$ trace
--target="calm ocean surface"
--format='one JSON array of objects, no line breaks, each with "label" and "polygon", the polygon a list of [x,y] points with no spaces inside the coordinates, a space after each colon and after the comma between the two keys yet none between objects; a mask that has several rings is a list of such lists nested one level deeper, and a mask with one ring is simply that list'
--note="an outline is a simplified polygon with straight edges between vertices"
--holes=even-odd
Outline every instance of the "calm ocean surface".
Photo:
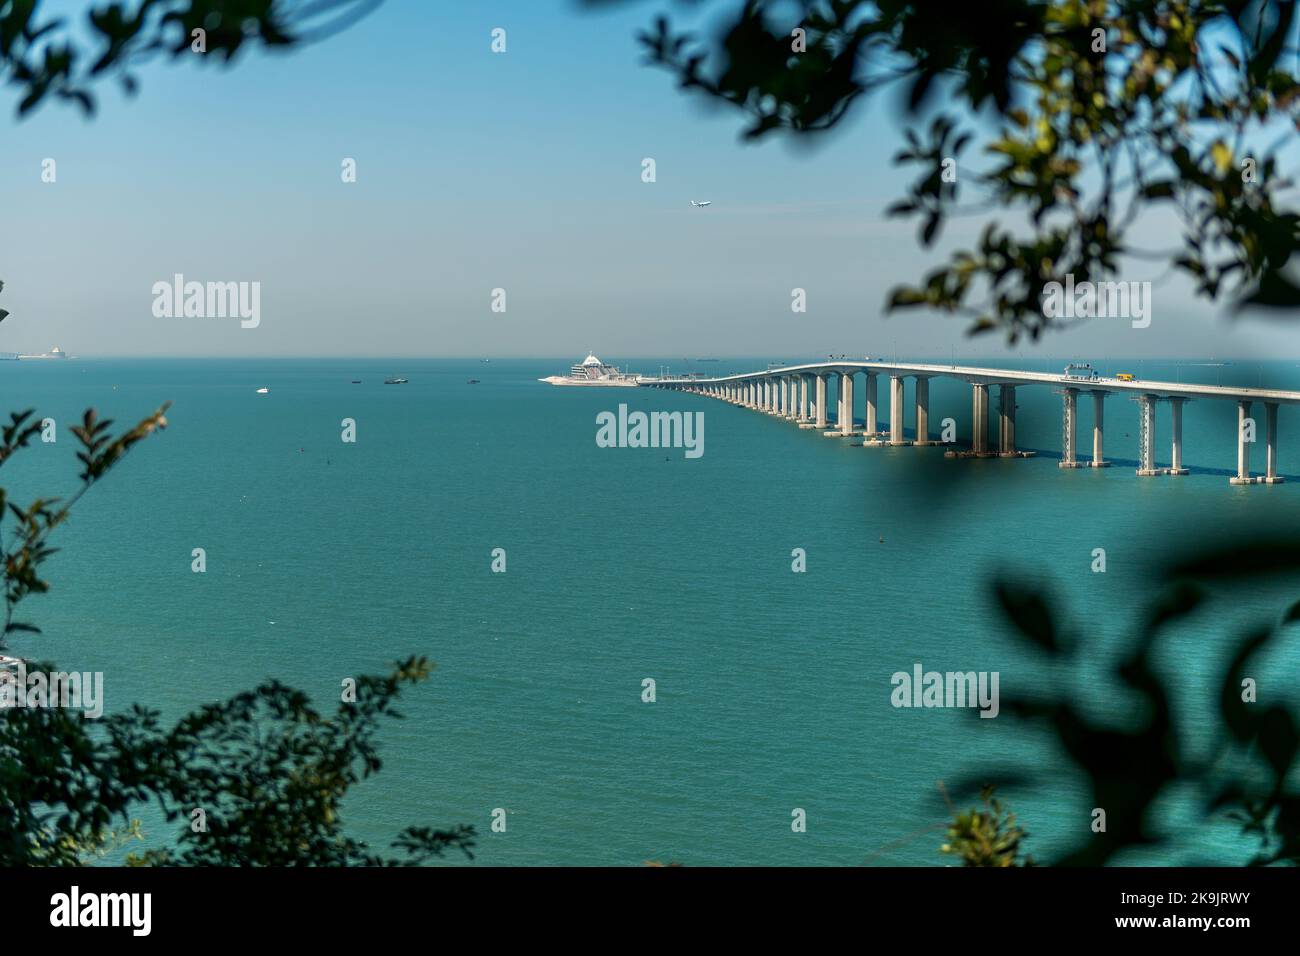
[{"label": "calm ocean surface", "polygon": [[[1018,445],[1043,452],[1030,460],[945,461],[939,448],[864,449],[706,398],[644,389],[557,389],[536,382],[577,359],[544,360],[181,360],[0,363],[1,410],[33,407],[58,421],[58,444],[37,444],[4,467],[3,483],[17,501],[74,490],[76,442],[67,429],[88,405],[126,425],[169,399],[171,428],[148,441],[79,504],[47,568],[53,591],[24,605],[46,634],[12,639],[11,650],[77,670],[104,671],[109,711],[145,702],[171,718],[274,676],[305,690],[329,710],[343,680],[416,652],[438,662],[432,680],[409,692],[383,736],[384,771],[353,790],[345,809],[352,834],[381,847],[406,824],[477,824],[480,864],[638,864],[648,859],[696,864],[939,864],[945,810],[935,784],[1015,765],[1040,777],[1001,793],[1031,833],[1028,850],[1045,861],[1088,832],[1089,791],[1046,734],[1012,719],[976,720],[969,711],[892,709],[890,675],[921,661],[926,669],[999,671],[1003,697],[1065,685],[1092,714],[1133,719],[1134,700],[1101,668],[1155,596],[1150,569],[1198,542],[1258,525],[1292,527],[1300,506],[1300,409],[1281,410],[1281,486],[1233,488],[1235,408],[1230,402],[1191,402],[1185,414],[1185,478],[1136,478],[1137,406],[1117,396],[1107,403],[1107,470],[1059,471],[1060,399],[1047,387],[1019,388]],[[1263,580],[1172,630],[1157,659],[1177,689],[1178,721],[1191,732],[1208,731],[1226,653],[1244,624],[1275,616],[1299,594]],[[1087,646],[1077,669],[1051,668],[1011,634],[991,601],[989,580],[1000,571],[1029,575],[1049,585]],[[705,452],[597,448],[595,416],[622,403],[639,409],[705,411]],[[1125,856],[1123,863],[1244,862],[1250,851],[1228,823],[1204,828],[1192,799],[1172,794],[1162,817],[1167,844]],[[1300,369],[1289,363],[1177,368],[1152,362],[1098,366],[1161,378],[1300,388]],[[931,382],[931,427],[952,416],[967,439],[971,404],[968,385]],[[1294,642],[1269,653],[1267,676],[1294,689],[1300,658]],[[761,368],[767,359],[698,365],[706,373]],[[1080,452],[1090,454],[1091,403],[1080,402]],[[1158,461],[1168,463],[1169,411],[1160,406]],[[492,549],[507,549],[508,573],[489,573]],[[808,573],[791,574],[791,549],[806,548]],[[190,572],[192,548],[207,549],[207,574]],[[808,810],[808,833],[791,833],[793,807]],[[340,442],[340,420],[357,420],[357,444]],[[1107,549],[1108,573],[1090,573],[1094,547]],[[489,832],[495,807],[508,809],[508,832]],[[156,816],[140,812],[153,841],[167,837]],[[643,678],[657,680],[657,703],[641,703]],[[1019,362],[1019,366],[1058,371],[1061,362]],[[660,361],[622,363],[652,373]],[[410,384],[382,386],[395,373]]]}]

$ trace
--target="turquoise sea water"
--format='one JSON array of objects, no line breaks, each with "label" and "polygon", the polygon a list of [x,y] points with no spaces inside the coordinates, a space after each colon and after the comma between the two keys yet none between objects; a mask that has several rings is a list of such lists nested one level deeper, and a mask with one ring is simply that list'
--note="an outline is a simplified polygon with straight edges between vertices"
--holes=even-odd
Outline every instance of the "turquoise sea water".
[{"label": "turquoise sea water", "polygon": [[[1230,403],[1192,402],[1185,416],[1186,478],[1136,478],[1137,407],[1118,397],[1107,402],[1107,470],[1059,471],[1060,401],[1046,386],[1019,389],[1018,445],[1043,452],[1029,460],[945,461],[939,448],[865,449],[703,397],[654,390],[551,389],[535,379],[564,371],[572,359],[479,362],[450,360],[102,361],[0,363],[2,408],[34,407],[59,423],[58,443],[35,446],[4,466],[11,499],[73,490],[73,420],[89,405],[125,423],[172,399],[171,428],[146,443],[80,503],[47,570],[54,589],[25,606],[46,634],[13,639],[12,651],[104,674],[109,710],[147,702],[171,718],[274,676],[329,702],[345,679],[417,652],[439,663],[433,678],[403,699],[404,719],[384,731],[384,771],[355,790],[345,808],[353,834],[381,846],[406,824],[475,823],[480,864],[637,864],[648,859],[698,864],[938,864],[944,808],[934,784],[1014,764],[1036,771],[1039,782],[1003,792],[1032,834],[1029,851],[1046,860],[1088,832],[1088,791],[1047,737],[1005,716],[981,721],[962,711],[893,709],[890,676],[920,660],[926,669],[999,671],[1003,696],[1064,685],[1094,714],[1132,718],[1133,701],[1099,668],[1155,596],[1151,568],[1201,541],[1255,526],[1291,527],[1300,501],[1300,411],[1281,411],[1281,486],[1233,488],[1235,409]],[[1263,579],[1182,624],[1161,647],[1160,669],[1175,681],[1179,721],[1191,731],[1208,728],[1224,659],[1242,624],[1275,616],[1295,594]],[[1012,636],[990,599],[989,580],[1000,571],[1027,574],[1050,585],[1087,645],[1078,669],[1051,668]],[[636,409],[704,411],[705,453],[596,447],[596,415],[622,402]],[[1204,829],[1190,800],[1172,796],[1160,822],[1170,842],[1123,858],[1125,863],[1242,862],[1250,850],[1227,824]],[[1300,388],[1300,371],[1291,362],[1211,368],[1143,363],[1143,377]],[[931,428],[948,415],[969,435],[969,387],[939,379],[931,383]],[[1293,643],[1266,658],[1272,680],[1294,686],[1300,655]],[[765,359],[701,364],[704,373],[762,368]],[[1161,407],[1158,461],[1168,463],[1168,406]],[[1090,405],[1080,403],[1081,451],[1089,452]],[[192,548],[207,549],[207,574],[190,572]],[[490,833],[491,811],[508,809],[508,832]],[[808,573],[791,573],[791,549],[806,549]],[[808,833],[790,832],[794,807],[808,811]],[[357,420],[357,443],[340,442],[341,419]],[[490,573],[492,549],[507,550],[508,572]],[[1095,547],[1107,549],[1107,574],[1089,571]],[[657,703],[641,702],[641,681],[657,681]],[[141,813],[153,840],[166,836],[157,818]],[[393,373],[409,385],[381,385]]]}]

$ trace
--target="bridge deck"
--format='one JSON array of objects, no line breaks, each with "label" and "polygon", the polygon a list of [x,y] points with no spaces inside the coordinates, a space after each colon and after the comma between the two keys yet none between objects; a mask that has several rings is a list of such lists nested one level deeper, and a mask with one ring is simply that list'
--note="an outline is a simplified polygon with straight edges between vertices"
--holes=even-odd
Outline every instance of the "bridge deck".
[{"label": "bridge deck", "polygon": [[1219,386],[1145,380],[1123,381],[1113,378],[1069,378],[1059,374],[964,366],[841,360],[768,369],[754,372],[715,377],[642,379],[641,384],[648,386],[683,386],[732,383],[800,373],[875,372],[891,375],[938,377],[950,377],[981,384],[1040,384],[1074,388],[1084,391],[1126,392],[1136,395],[1154,395],[1162,397],[1213,398],[1237,401],[1243,400],[1283,404],[1300,404],[1300,392],[1235,386]]}]

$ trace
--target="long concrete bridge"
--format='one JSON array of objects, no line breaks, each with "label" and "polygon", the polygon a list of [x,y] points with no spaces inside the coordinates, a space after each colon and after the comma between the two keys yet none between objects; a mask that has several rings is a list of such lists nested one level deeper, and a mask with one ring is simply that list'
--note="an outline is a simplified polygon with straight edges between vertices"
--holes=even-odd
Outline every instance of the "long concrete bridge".
[{"label": "long concrete bridge", "polygon": [[[952,445],[956,443],[932,440],[929,424],[929,380],[938,377],[958,378],[971,384],[973,433],[967,451],[949,450],[949,457],[1026,457],[1015,445],[1016,389],[1023,385],[1051,385],[1063,398],[1062,468],[1104,467],[1104,410],[1107,396],[1126,393],[1139,404],[1139,476],[1187,475],[1183,462],[1182,423],[1185,402],[1195,399],[1229,400],[1238,404],[1237,474],[1230,479],[1233,484],[1280,483],[1283,479],[1277,474],[1278,412],[1280,405],[1300,405],[1300,392],[1127,379],[1087,374],[1059,374],[975,367],[842,359],[718,377],[665,377],[640,379],[641,386],[699,393],[796,422],[800,428],[819,429],[828,437],[861,437],[865,446]],[[1156,467],[1154,441],[1157,405],[1168,402],[1172,419],[1171,467]],[[1077,454],[1078,404],[1082,394],[1092,396],[1092,457],[1082,461]],[[1252,406],[1258,402],[1264,409],[1265,472],[1251,476],[1250,448],[1256,438]],[[859,375],[864,379],[866,416],[861,429],[854,420],[854,386]],[[990,389],[998,388],[998,432],[996,448],[990,446],[989,407]],[[888,428],[880,429],[878,383],[881,375],[888,379]],[[905,438],[906,382],[912,378],[914,439]],[[828,401],[832,378],[837,379],[834,420]]]}]

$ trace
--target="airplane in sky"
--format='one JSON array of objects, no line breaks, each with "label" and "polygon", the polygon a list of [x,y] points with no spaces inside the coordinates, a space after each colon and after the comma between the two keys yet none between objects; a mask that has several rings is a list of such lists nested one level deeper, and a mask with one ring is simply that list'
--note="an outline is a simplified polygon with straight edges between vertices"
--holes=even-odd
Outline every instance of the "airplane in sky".
[{"label": "airplane in sky", "polygon": [[706,207],[711,205],[711,201],[696,201],[692,200],[690,204],[694,207]]}]

